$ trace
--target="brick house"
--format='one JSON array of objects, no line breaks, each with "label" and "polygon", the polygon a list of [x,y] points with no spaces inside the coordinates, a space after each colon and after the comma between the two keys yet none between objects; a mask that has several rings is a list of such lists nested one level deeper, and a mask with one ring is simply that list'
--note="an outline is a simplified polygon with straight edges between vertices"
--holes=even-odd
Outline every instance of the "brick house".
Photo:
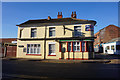
[{"label": "brick house", "polygon": [[113,39],[113,38],[117,38],[120,37],[120,28],[114,25],[108,25],[108,26],[100,30],[96,33],[95,32],[94,36],[97,37],[94,42],[95,53],[96,52],[102,52],[102,45],[100,44],[105,43],[106,43]]},{"label": "brick house", "polygon": [[17,43],[16,45],[17,41],[16,43],[17,39],[18,38],[1,38],[0,41],[0,48],[1,52],[0,53],[0,57],[15,57],[16,55],[16,49]]}]

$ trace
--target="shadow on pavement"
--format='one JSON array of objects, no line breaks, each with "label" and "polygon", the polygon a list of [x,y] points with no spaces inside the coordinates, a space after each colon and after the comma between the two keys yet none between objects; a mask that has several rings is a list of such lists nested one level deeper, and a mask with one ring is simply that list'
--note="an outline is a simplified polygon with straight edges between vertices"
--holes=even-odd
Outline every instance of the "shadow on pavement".
[{"label": "shadow on pavement", "polygon": [[97,53],[95,53],[95,59],[120,59],[120,55],[110,54]]}]

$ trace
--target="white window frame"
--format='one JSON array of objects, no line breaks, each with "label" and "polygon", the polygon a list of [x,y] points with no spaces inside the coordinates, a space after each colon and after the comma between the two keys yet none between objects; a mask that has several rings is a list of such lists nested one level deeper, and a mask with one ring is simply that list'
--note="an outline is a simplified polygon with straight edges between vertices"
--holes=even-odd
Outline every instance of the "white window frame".
[{"label": "white window frame", "polygon": [[[55,27],[49,27],[49,37],[54,37],[56,35],[55,32],[56,34]],[[50,35],[50,31],[53,32],[54,30],[54,34]]]},{"label": "white window frame", "polygon": [[[73,42],[73,51],[80,51],[80,42]],[[79,46],[79,50],[78,48]]]},{"label": "white window frame", "polygon": [[[31,28],[31,37],[33,38],[37,37],[37,28]],[[32,36],[32,31],[33,29],[34,36]]]},{"label": "white window frame", "polygon": [[[27,54],[42,54],[40,53],[41,49],[41,45],[40,44],[28,44],[27,43]],[[33,50],[33,52],[30,51]],[[28,45],[30,46],[29,48]],[[35,45],[36,45],[36,49],[35,46]],[[38,51],[39,48],[39,53]],[[33,46],[32,47],[32,45],[33,45]]]},{"label": "white window frame", "polygon": [[55,49],[55,42],[49,42],[48,44],[49,54],[47,55],[56,55],[55,51],[57,50],[54,50],[54,51],[54,53],[50,53],[50,45],[54,45],[54,48]]}]

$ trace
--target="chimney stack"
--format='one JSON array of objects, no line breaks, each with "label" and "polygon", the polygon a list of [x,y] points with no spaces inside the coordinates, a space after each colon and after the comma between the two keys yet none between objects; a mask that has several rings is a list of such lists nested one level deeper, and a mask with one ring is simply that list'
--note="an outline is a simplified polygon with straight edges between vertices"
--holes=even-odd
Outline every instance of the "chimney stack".
[{"label": "chimney stack", "polygon": [[72,18],[76,18],[76,11],[72,12],[71,16]]},{"label": "chimney stack", "polygon": [[62,17],[62,12],[58,12],[57,18],[62,18],[63,16]]},{"label": "chimney stack", "polygon": [[50,18],[52,17],[48,16],[48,20],[52,19]]}]

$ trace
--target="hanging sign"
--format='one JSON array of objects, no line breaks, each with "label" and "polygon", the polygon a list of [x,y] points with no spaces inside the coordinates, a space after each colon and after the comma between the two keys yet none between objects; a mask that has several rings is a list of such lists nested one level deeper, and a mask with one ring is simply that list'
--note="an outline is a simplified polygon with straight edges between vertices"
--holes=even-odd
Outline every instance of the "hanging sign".
[{"label": "hanging sign", "polygon": [[94,31],[94,26],[92,25],[86,25],[85,27],[85,31]]}]

